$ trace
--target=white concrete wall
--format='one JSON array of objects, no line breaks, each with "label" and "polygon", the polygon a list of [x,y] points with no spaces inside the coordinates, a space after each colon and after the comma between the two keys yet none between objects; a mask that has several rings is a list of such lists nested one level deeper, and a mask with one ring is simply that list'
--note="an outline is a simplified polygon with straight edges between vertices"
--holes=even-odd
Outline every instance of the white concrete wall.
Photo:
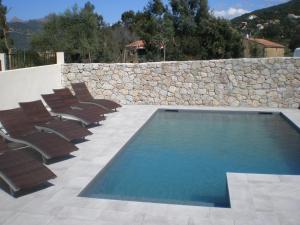
[{"label": "white concrete wall", "polygon": [[51,65],[36,67],[27,68],[0,72],[0,110],[9,109],[17,107],[19,102],[30,101],[41,99],[41,94],[52,93],[52,89],[62,87],[62,65]]}]

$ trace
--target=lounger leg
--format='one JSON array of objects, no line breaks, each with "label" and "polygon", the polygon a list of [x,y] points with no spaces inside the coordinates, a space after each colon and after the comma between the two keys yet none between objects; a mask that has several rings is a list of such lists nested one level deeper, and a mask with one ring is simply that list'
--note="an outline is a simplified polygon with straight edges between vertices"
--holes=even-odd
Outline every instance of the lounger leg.
[{"label": "lounger leg", "polygon": [[16,194],[10,186],[9,188],[10,194],[14,197],[15,197],[15,193]]},{"label": "lounger leg", "polygon": [[46,158],[42,156],[42,159],[43,163],[47,165],[48,163],[47,159]]}]

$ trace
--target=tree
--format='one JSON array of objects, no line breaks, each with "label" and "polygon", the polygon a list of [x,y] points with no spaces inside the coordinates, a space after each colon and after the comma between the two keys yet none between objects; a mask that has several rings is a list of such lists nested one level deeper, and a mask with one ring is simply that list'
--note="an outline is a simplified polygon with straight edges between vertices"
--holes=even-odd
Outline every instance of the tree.
[{"label": "tree", "polygon": [[166,58],[167,46],[169,42],[171,42],[172,39],[174,35],[173,25],[171,16],[168,11],[167,9],[160,0],[154,0],[149,2],[147,7],[145,11],[146,14],[149,14],[150,20],[149,18],[149,23],[146,24],[147,28],[145,29],[151,30],[151,36],[145,36],[146,46],[148,45],[158,52],[160,56],[161,47],[163,50],[163,59],[165,62]]},{"label": "tree", "polygon": [[103,31],[102,32],[102,38],[103,48],[101,52],[101,56],[97,57],[103,59],[100,61],[107,62],[121,62],[123,61],[124,51],[125,46],[138,38],[135,33],[131,32],[128,28],[123,26],[122,23],[117,23],[109,27],[105,27]]},{"label": "tree", "polygon": [[135,18],[136,15],[134,11],[130,10],[131,11],[127,11],[123,13],[121,17],[122,23],[124,26],[125,27],[131,30],[131,32],[134,28]]},{"label": "tree", "polygon": [[243,51],[242,42],[242,37],[232,26],[227,20],[216,18],[210,14],[207,0],[170,0],[169,4],[171,8],[170,9],[162,4],[161,0],[151,0],[142,12],[135,13],[131,11],[127,12],[122,15],[122,21],[123,25],[134,32],[146,42],[146,59],[153,61],[160,60],[161,48],[163,46],[164,54],[164,59],[173,60],[186,60],[239,57],[242,56]]},{"label": "tree", "polygon": [[290,42],[290,48],[293,52],[296,48],[300,47],[300,25],[298,25],[295,30],[295,33],[292,38]]},{"label": "tree", "polygon": [[82,10],[76,6],[60,15],[53,15],[49,16],[48,21],[45,25],[43,32],[36,36],[32,41],[32,46],[38,50],[44,50],[63,51],[75,54],[87,55],[90,61],[116,62],[121,60],[120,56],[124,47],[132,41],[138,38],[145,41],[145,59],[148,61],[169,60],[190,60],[239,57],[243,54],[242,40],[242,36],[234,29],[229,21],[223,19],[219,19],[210,14],[207,0],[169,0],[169,5],[164,5],[162,0],[150,0],[147,5],[143,10],[138,12],[129,11],[122,13],[122,20],[112,26],[107,26],[104,22],[102,17],[94,12],[94,6],[88,2]]},{"label": "tree", "polygon": [[143,10],[145,11],[134,14],[131,12],[127,12],[122,15],[123,24],[129,25],[129,29],[136,33],[141,39],[145,41],[146,55],[146,59],[152,61],[157,61],[161,60],[161,50],[163,50],[163,60],[166,60],[167,56],[167,49],[169,45],[172,41],[174,36],[174,28],[173,21],[171,15],[166,6],[164,6],[161,0],[151,0]]},{"label": "tree", "polygon": [[80,10],[76,4],[71,10],[66,10],[63,14],[59,15],[53,14],[49,16],[44,26],[43,31],[32,38],[32,47],[39,51],[64,51],[74,55],[78,54],[87,58],[91,63],[103,48],[101,41],[101,35],[104,25],[103,19],[101,16],[94,12],[95,8],[90,2],[87,2],[83,8]]},{"label": "tree", "polygon": [[200,4],[199,15],[200,19],[208,19],[209,17],[209,10],[208,1],[206,0],[200,0]]}]

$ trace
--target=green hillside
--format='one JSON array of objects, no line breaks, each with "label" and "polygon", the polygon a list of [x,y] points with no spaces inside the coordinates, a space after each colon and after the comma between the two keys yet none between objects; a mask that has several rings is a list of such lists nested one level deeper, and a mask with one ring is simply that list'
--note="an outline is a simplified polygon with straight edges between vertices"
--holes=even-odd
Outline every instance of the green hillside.
[{"label": "green hillside", "polygon": [[259,37],[268,39],[279,42],[285,45],[285,46],[293,48],[291,44],[298,34],[300,32],[300,0],[292,0],[285,3],[267,8],[262,9],[251,12],[235,18],[232,21],[233,25],[242,32],[246,35],[248,34],[254,37]]},{"label": "green hillside", "polygon": [[11,31],[9,36],[13,39],[14,43],[14,47],[17,49],[28,49],[30,48],[30,44],[31,36],[35,33],[40,32],[43,26],[44,20],[31,20],[27,21],[18,21],[10,22],[9,25]]},{"label": "green hillside", "polygon": [[250,15],[254,14],[259,17],[258,20],[259,22],[263,22],[265,21],[278,19],[283,20],[290,14],[300,15],[300,1],[298,0],[291,0],[289,2],[274,6],[267,8],[257,10],[243,15],[235,18],[232,21],[233,23],[238,25],[239,24],[244,21],[247,21]]}]

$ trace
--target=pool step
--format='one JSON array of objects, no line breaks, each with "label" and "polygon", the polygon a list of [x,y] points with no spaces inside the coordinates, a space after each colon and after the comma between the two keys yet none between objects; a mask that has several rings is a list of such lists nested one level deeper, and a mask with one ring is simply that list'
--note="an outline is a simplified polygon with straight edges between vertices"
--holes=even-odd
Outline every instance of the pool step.
[{"label": "pool step", "polygon": [[267,115],[273,115],[273,112],[258,112],[258,114]]},{"label": "pool step", "polygon": [[179,112],[179,110],[171,109],[166,109],[165,112]]}]

